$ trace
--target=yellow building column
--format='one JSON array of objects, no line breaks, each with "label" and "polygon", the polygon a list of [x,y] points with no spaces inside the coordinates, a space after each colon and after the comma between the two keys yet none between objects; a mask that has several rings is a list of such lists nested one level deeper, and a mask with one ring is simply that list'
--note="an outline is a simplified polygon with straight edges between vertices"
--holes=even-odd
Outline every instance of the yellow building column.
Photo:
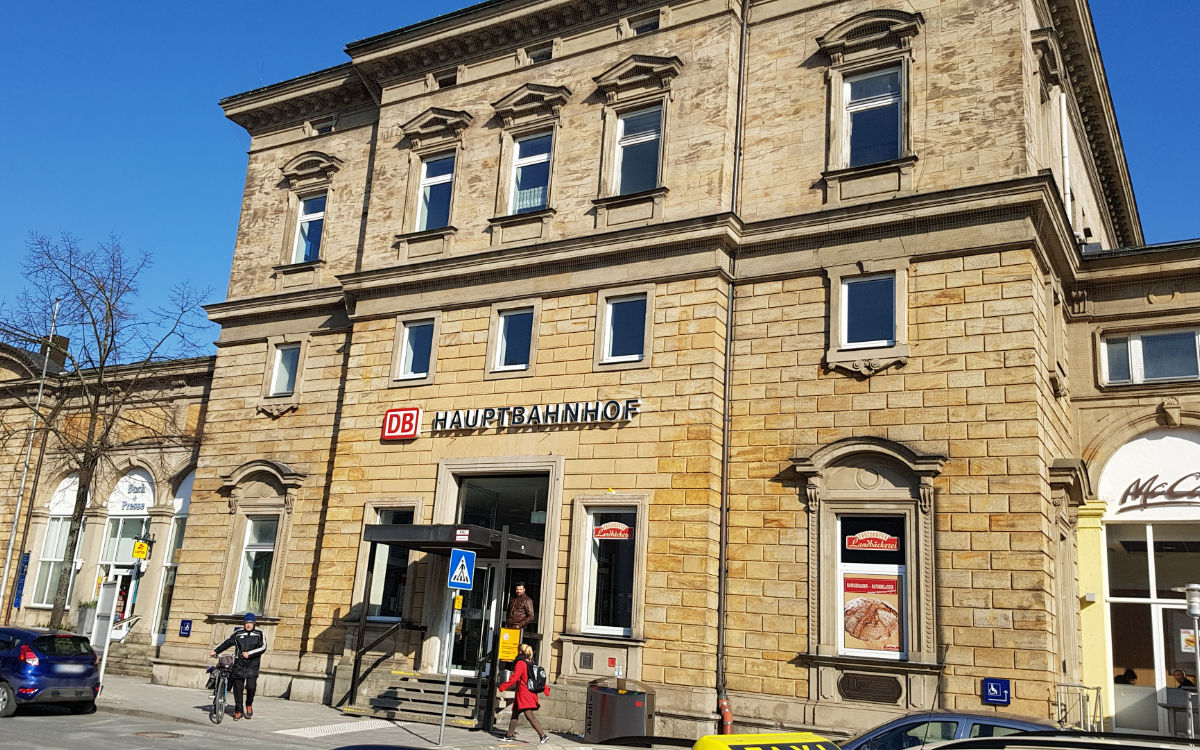
[{"label": "yellow building column", "polygon": [[[1102,687],[1103,716],[1106,727],[1110,727],[1113,708],[1110,686],[1112,672],[1108,633],[1106,601],[1107,584],[1106,571],[1106,549],[1102,521],[1106,508],[1102,502],[1091,501],[1079,508],[1077,521],[1078,583],[1080,593],[1081,661],[1083,685]],[[1094,600],[1089,601],[1089,594],[1094,595]]]}]

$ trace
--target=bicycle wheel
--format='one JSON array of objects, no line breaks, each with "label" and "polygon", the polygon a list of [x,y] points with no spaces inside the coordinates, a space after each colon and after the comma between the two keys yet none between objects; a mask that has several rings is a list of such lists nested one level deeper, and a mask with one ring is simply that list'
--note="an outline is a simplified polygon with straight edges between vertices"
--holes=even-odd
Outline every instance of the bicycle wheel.
[{"label": "bicycle wheel", "polygon": [[216,680],[216,685],[214,689],[212,705],[209,716],[211,723],[218,724],[224,719],[225,709],[226,681],[224,675],[219,675]]}]

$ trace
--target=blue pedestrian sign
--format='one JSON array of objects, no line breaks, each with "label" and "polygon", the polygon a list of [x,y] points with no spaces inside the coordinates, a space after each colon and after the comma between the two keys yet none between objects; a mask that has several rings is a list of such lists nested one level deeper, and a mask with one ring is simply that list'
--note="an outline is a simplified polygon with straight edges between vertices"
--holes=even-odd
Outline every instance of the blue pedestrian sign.
[{"label": "blue pedestrian sign", "polygon": [[447,585],[450,589],[465,590],[471,590],[473,586],[473,580],[476,552],[455,548],[451,550]]},{"label": "blue pedestrian sign", "polygon": [[1010,704],[1010,680],[998,678],[984,678],[982,681],[982,703],[989,705],[995,705],[1006,706]]},{"label": "blue pedestrian sign", "polygon": [[180,621],[179,632],[179,637],[190,637],[190,633],[192,628],[192,620],[188,619],[184,619]]}]

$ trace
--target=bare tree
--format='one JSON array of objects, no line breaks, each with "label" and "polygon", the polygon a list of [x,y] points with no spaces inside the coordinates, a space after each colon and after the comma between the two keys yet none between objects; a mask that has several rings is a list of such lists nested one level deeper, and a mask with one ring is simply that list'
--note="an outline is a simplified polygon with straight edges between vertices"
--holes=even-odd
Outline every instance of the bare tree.
[{"label": "bare tree", "polygon": [[[0,341],[27,350],[42,350],[64,364],[47,382],[46,394],[40,407],[36,407],[27,385],[6,383],[2,393],[30,414],[35,411],[52,453],[78,475],[78,483],[65,548],[67,556],[73,556],[92,484],[98,470],[131,449],[166,446],[195,440],[184,417],[166,398],[162,370],[167,361],[199,354],[197,340],[206,323],[199,305],[202,295],[185,283],[172,287],[167,303],[147,309],[138,305],[138,282],[151,263],[149,254],[128,252],[114,236],[86,250],[74,236],[30,234],[22,270],[27,286],[15,301],[0,308]],[[65,563],[60,570],[50,621],[51,627],[61,627],[74,567]],[[49,342],[46,335],[55,301],[61,301],[57,317],[60,336]]]}]

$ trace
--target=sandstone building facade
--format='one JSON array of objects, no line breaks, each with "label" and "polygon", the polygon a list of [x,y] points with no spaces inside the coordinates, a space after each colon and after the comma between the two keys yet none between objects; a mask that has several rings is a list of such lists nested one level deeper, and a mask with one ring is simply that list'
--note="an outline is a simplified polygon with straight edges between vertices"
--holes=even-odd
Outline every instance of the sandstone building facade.
[{"label": "sandstone building facade", "polygon": [[[586,682],[619,671],[656,689],[657,734],[694,735],[713,729],[718,697],[728,697],[738,727],[814,727],[845,736],[889,714],[930,708],[981,709],[980,679],[1009,678],[1012,713],[1054,718],[1061,684],[1100,686],[1104,716],[1132,729],[1165,728],[1167,713],[1113,684],[1114,667],[1134,666],[1152,697],[1168,689],[1180,600],[1148,583],[1175,581],[1200,534],[1194,499],[1119,516],[1129,457],[1163,434],[1189,451],[1197,377],[1180,342],[1194,333],[1195,244],[1145,248],[1089,11],[1084,0],[972,0],[963,3],[776,0],[511,0],[488,3],[348,45],[349,63],[223,100],[224,111],[252,136],[228,299],[208,308],[221,330],[170,615],[193,622],[187,638],[169,626],[152,666],[158,681],[196,685],[206,653],[251,609],[268,635],[264,689],[293,698],[365,706],[392,681],[481,674],[508,591],[523,581],[538,613],[525,632],[552,676],[551,726],[580,728]],[[432,536],[457,526],[509,531],[531,543],[501,564],[494,542],[483,543],[460,625],[448,619],[447,558]],[[1161,537],[1180,555],[1132,583],[1113,584],[1108,561],[1143,560]],[[1120,652],[1108,633],[1133,624],[1159,634],[1154,651]]]}]

